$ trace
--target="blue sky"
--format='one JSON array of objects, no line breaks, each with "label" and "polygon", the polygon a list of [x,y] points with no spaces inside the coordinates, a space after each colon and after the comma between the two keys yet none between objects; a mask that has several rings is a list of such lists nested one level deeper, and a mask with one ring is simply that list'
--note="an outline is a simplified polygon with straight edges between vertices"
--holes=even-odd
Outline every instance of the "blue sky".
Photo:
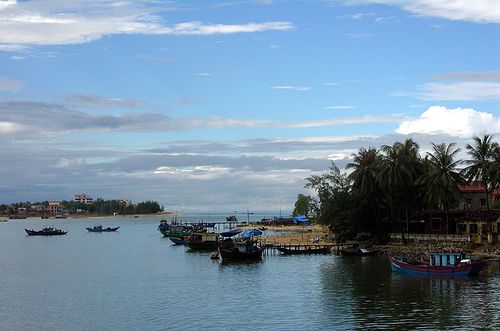
[{"label": "blue sky", "polygon": [[500,2],[492,0],[468,1],[407,0],[305,1],[64,1],[60,0],[30,1],[0,0],[0,151],[4,157],[0,171],[0,202],[71,199],[73,194],[83,192],[95,197],[161,201],[168,210],[202,211],[267,210],[291,209],[298,193],[304,192],[304,177],[327,169],[332,159],[342,168],[360,147],[379,146],[412,136],[426,153],[431,142],[456,142],[463,148],[473,134],[499,133],[500,70],[499,65]]}]

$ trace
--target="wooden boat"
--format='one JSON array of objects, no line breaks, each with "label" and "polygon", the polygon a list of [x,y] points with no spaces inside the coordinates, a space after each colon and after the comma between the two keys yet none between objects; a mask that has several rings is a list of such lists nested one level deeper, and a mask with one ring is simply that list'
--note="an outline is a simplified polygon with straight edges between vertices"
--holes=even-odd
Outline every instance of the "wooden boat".
[{"label": "wooden boat", "polygon": [[218,248],[218,236],[216,233],[198,232],[193,232],[187,237],[186,242],[187,246],[192,249],[205,250],[209,250]]},{"label": "wooden boat", "polygon": [[398,256],[394,256],[390,257],[392,270],[413,274],[433,274],[446,275],[469,276],[477,275],[485,267],[486,263],[485,261],[476,261],[466,258],[465,254],[461,252],[433,252],[429,254],[429,261],[408,259]]},{"label": "wooden boat", "polygon": [[377,254],[379,250],[370,249],[364,248],[353,248],[349,249],[344,249],[340,250],[340,253],[345,256],[372,256]]},{"label": "wooden boat", "polygon": [[109,227],[103,228],[103,226],[101,225],[94,225],[94,226],[90,228],[91,227],[86,227],[86,229],[90,232],[113,232],[118,230],[119,229],[119,225],[118,227]]},{"label": "wooden boat", "polygon": [[169,237],[169,238],[174,244],[179,245],[186,245],[186,237],[181,238],[175,237]]},{"label": "wooden boat", "polygon": [[291,245],[288,245],[284,246],[276,246],[276,249],[285,255],[311,254],[319,254],[330,253],[331,251],[331,247],[329,246],[317,245],[296,245],[298,246]]},{"label": "wooden boat", "polygon": [[164,237],[173,238],[182,238],[190,235],[194,227],[180,224],[174,224],[176,223],[170,224],[165,220],[161,220],[158,229],[161,232]]},{"label": "wooden boat", "polygon": [[238,260],[244,260],[261,259],[264,248],[258,246],[255,240],[242,240],[244,241],[230,239],[220,243],[218,249],[219,253],[223,260],[231,259]]},{"label": "wooden boat", "polygon": [[32,236],[46,236],[63,235],[67,234],[67,232],[62,230],[50,227],[46,227],[41,230],[38,231],[30,229],[25,229],[27,235]]}]

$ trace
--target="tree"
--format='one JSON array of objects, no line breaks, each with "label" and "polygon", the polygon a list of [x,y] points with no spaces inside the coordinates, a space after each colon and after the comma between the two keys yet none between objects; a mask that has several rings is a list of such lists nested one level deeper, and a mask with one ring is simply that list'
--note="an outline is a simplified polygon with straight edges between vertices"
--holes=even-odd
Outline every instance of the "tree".
[{"label": "tree", "polygon": [[302,194],[298,194],[297,199],[295,203],[295,207],[293,212],[292,215],[294,216],[305,215],[307,216],[310,211],[310,209],[312,202],[313,198],[311,196]]},{"label": "tree", "polygon": [[460,149],[454,147],[457,145],[453,142],[447,145],[443,144],[432,144],[434,153],[427,153],[426,161],[428,166],[426,172],[417,181],[422,184],[425,189],[425,198],[431,207],[433,203],[443,207],[446,213],[446,219],[447,233],[449,230],[449,207],[451,202],[459,198],[460,191],[458,185],[464,182],[464,178],[456,167],[463,161],[454,159]]},{"label": "tree", "polygon": [[466,146],[467,153],[470,155],[471,159],[464,162],[469,165],[463,169],[463,175],[469,180],[479,181],[483,184],[486,197],[486,203],[488,218],[489,229],[490,233],[493,232],[492,226],[489,196],[490,185],[492,184],[491,169],[493,162],[494,151],[497,145],[492,141],[493,135],[485,134],[482,138],[475,136],[472,137],[473,143]]},{"label": "tree", "polygon": [[342,174],[337,166],[332,161],[329,172],[320,175],[316,175],[306,178],[306,188],[310,188],[316,191],[319,199],[320,213],[318,220],[320,224],[328,225],[330,229],[335,232],[337,241],[343,241],[349,237],[353,237],[359,231],[359,222],[360,218],[357,214],[359,210],[359,202],[350,192],[349,181],[346,174]]},{"label": "tree", "polygon": [[[388,192],[390,200],[392,219],[396,213],[397,222],[400,223],[401,219],[401,201],[404,202],[406,225],[406,231],[408,231],[410,202],[412,195],[416,192],[415,185],[415,179],[419,176],[420,160],[418,152],[420,147],[411,139],[407,139],[404,143],[396,142],[392,146],[384,145],[381,148],[382,152],[380,172],[377,177],[378,184]],[[400,230],[403,234],[403,229]]]},{"label": "tree", "polygon": [[366,222],[365,226],[369,227],[377,232],[380,232],[380,212],[383,194],[377,181],[377,177],[380,171],[381,159],[378,151],[374,148],[361,148],[357,154],[352,154],[353,162],[346,164],[346,170],[353,170],[348,177],[353,193],[358,195],[360,200],[360,209],[367,212],[363,218]]}]

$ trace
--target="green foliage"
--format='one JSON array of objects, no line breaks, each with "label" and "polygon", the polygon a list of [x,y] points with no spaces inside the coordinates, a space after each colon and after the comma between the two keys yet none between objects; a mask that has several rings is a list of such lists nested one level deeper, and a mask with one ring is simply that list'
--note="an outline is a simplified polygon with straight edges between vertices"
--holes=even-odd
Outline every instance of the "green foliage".
[{"label": "green foliage", "polygon": [[[341,172],[333,162],[328,172],[306,178],[306,187],[316,191],[319,201],[319,223],[329,226],[335,233],[338,240],[353,239],[358,232],[371,232],[375,237],[384,238],[389,230],[388,221],[393,224],[392,231],[405,220],[408,229],[410,217],[422,217],[423,212],[437,207],[449,214],[449,208],[459,197],[458,184],[464,183],[465,179],[483,181],[491,189],[500,187],[500,146],[492,141],[492,136],[486,134],[483,138],[473,137],[474,144],[466,147],[471,159],[464,162],[469,166],[461,172],[457,168],[463,161],[455,159],[459,150],[455,144],[433,144],[433,153],[427,153],[426,158],[422,159],[419,154],[419,146],[411,139],[383,146],[378,150],[374,148],[361,148],[358,153],[352,155],[353,160],[345,166],[350,175]],[[305,196],[299,195],[295,207],[305,208]],[[500,207],[497,202],[496,207]]]},{"label": "green foliage", "polygon": [[294,216],[305,215],[307,216],[310,212],[314,210],[315,204],[315,200],[311,196],[302,194],[298,194],[298,195],[297,199],[295,203],[295,207],[292,214]]}]

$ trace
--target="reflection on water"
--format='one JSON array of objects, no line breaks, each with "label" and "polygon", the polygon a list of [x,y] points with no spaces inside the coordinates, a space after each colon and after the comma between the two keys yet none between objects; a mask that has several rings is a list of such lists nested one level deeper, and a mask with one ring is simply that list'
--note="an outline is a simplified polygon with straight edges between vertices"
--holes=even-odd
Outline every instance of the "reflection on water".
[{"label": "reflection on water", "polygon": [[[158,218],[142,219],[119,219],[50,221],[49,225],[69,231],[67,235],[53,238],[27,237],[23,228],[40,228],[46,225],[44,221],[14,221],[0,224],[0,330],[66,330],[70,329],[111,330],[122,329],[171,330],[320,330],[365,329],[478,329],[500,329],[499,321],[500,283],[497,270],[476,278],[415,277],[391,272],[387,257],[348,258],[332,255],[295,256],[265,255],[261,261],[232,262],[210,259],[211,252],[190,251],[187,247],[174,245],[157,231]],[[109,234],[89,234],[84,227],[96,222],[106,226],[120,225],[120,232]]]},{"label": "reflection on water", "polygon": [[489,329],[498,329],[499,325],[498,301],[500,296],[493,289],[498,286],[499,277],[454,277],[416,276],[392,272],[386,258],[381,257],[341,258],[324,265],[321,269],[321,275],[324,291],[323,303],[337,314],[332,314],[332,324],[339,314],[344,316],[343,323],[356,328],[391,328],[414,329],[418,328],[461,329],[473,329],[479,327]]}]

